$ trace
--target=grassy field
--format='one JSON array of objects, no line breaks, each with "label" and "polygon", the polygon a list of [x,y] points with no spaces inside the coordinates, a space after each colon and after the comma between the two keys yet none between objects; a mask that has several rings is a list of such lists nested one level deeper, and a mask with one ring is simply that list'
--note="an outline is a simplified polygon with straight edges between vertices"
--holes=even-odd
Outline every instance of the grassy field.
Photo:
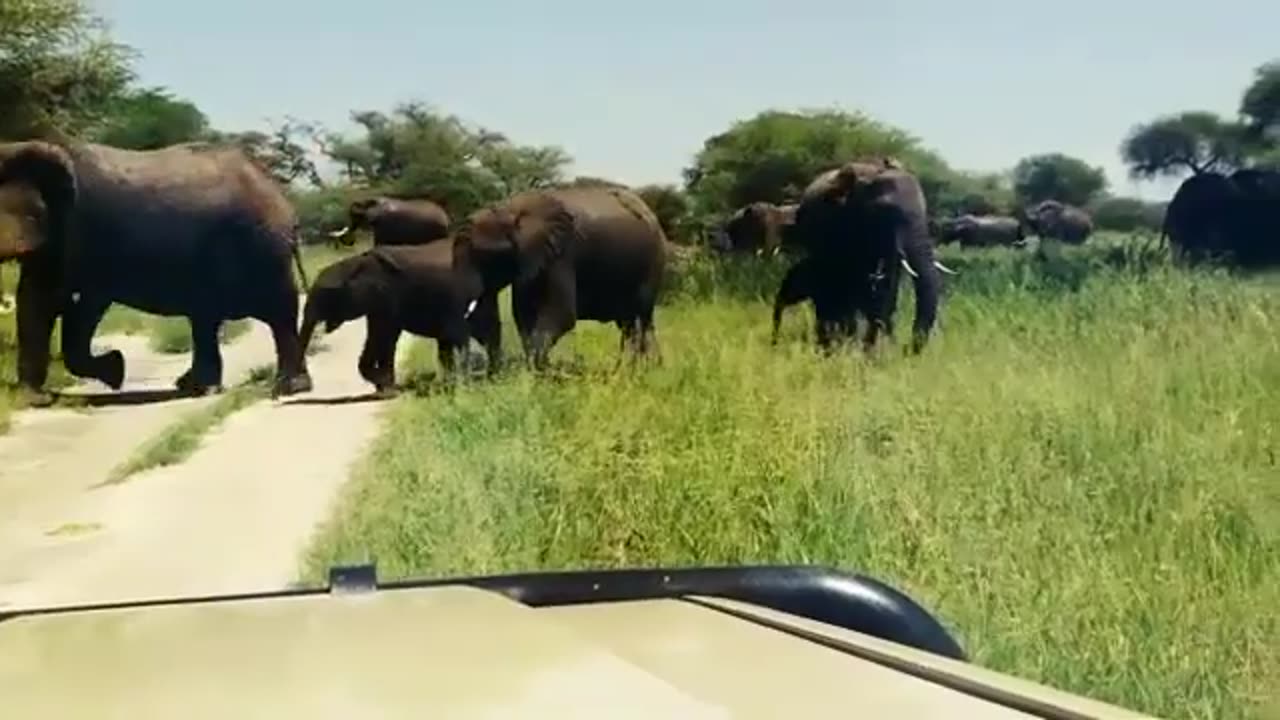
[{"label": "grassy field", "polygon": [[[318,537],[307,559],[308,579],[319,582],[328,563],[375,559],[389,576],[479,573],[533,569],[735,563],[818,563],[877,576],[904,589],[941,616],[978,663],[1170,718],[1261,717],[1265,699],[1280,696],[1280,303],[1280,281],[1169,269],[1156,254],[1106,240],[1083,250],[947,252],[947,261],[963,273],[949,286],[940,332],[925,355],[819,358],[810,350],[808,307],[792,309],[781,346],[768,346],[768,300],[781,267],[695,263],[673,285],[658,320],[664,363],[635,373],[615,372],[616,331],[594,324],[582,324],[555,352],[570,369],[549,380],[518,371],[448,391],[433,389],[434,344],[417,339],[410,368],[420,390],[394,401],[385,430],[358,469],[340,511]],[[904,292],[904,328],[913,308]]]}]

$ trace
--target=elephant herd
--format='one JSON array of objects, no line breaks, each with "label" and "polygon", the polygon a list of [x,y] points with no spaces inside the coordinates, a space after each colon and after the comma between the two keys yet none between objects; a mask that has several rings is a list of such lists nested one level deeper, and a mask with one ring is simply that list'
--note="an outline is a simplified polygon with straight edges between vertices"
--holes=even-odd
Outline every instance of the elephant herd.
[{"label": "elephant herd", "polygon": [[[16,259],[20,266],[17,299],[18,381],[38,405],[52,399],[45,391],[53,329],[60,318],[63,360],[69,373],[120,389],[126,373],[121,352],[93,353],[89,342],[108,307],[115,302],[153,314],[188,318],[193,342],[192,366],[175,381],[179,393],[199,396],[222,387],[219,328],[224,321],[253,317],[269,326],[276,346],[275,397],[311,391],[306,352],[319,325],[327,332],[363,316],[367,332],[357,371],[381,393],[395,389],[395,349],[403,332],[436,339],[441,365],[448,371],[472,338],[486,348],[492,370],[500,364],[502,349],[498,294],[510,287],[512,313],[526,358],[537,368],[546,367],[549,350],[582,319],[616,324],[623,348],[637,358],[657,352],[654,312],[671,248],[656,215],[637,194],[616,185],[522,191],[456,221],[431,201],[380,197],[351,204],[347,227],[330,234],[348,246],[354,230],[367,227],[375,236],[372,249],[335,261],[309,283],[299,255],[299,218],[283,191],[256,162],[238,148],[192,142],[151,151],[131,151],[65,139],[0,144],[0,261]],[[1094,227],[1084,211],[1048,200],[1011,218],[970,216],[931,221],[920,181],[895,159],[877,158],[852,161],[818,174],[791,206],[751,203],[727,219],[711,246],[725,250],[796,255],[778,290],[773,313],[774,340],[783,308],[808,299],[815,307],[817,344],[824,349],[861,331],[864,349],[893,332],[899,286],[907,275],[916,298],[910,348],[915,353],[925,345],[938,317],[945,266],[935,258],[935,240],[973,245],[1022,244],[1029,233],[1082,243]],[[1275,177],[1238,174],[1229,179],[1188,181],[1170,206],[1167,228],[1173,243],[1204,235],[1228,246],[1246,224],[1268,220],[1255,199],[1277,189]],[[1245,219],[1221,223],[1224,208]],[[301,309],[295,268],[307,293]]]},{"label": "elephant herd", "polygon": [[[120,389],[125,377],[125,359],[118,349],[95,355],[89,344],[107,308],[115,302],[153,314],[188,318],[193,340],[192,366],[175,381],[180,394],[201,395],[222,388],[222,360],[217,336],[222,322],[247,317],[268,325],[276,346],[275,397],[312,390],[306,351],[318,324],[331,331],[350,319],[366,317],[368,333],[358,364],[360,374],[382,392],[393,387],[395,346],[402,331],[437,338],[442,363],[451,368],[455,353],[475,337],[496,361],[501,351],[497,293],[511,286],[513,314],[526,354],[541,368],[555,342],[583,319],[616,323],[626,347],[643,356],[656,348],[654,310],[665,267],[666,241],[656,216],[636,194],[618,187],[521,192],[471,215],[452,229],[446,212],[433,204],[382,198],[353,204],[350,227],[333,234],[343,241],[354,227],[367,226],[375,232],[374,248],[326,266],[310,284],[299,256],[299,218],[280,186],[241,149],[208,143],[186,143],[148,152],[61,139],[0,144],[0,261],[18,260],[17,306],[18,381],[38,406],[53,400],[46,390],[53,327],[60,318],[63,359],[69,373]],[[300,301],[295,269],[308,292],[299,327]]]}]

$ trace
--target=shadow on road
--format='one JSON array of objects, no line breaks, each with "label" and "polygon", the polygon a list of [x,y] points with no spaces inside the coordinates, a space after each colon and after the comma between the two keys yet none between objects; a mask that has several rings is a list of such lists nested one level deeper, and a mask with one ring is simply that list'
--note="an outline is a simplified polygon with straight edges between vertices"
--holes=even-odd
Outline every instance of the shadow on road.
[{"label": "shadow on road", "polygon": [[279,405],[324,406],[337,406],[370,402],[378,402],[393,399],[393,395],[372,392],[360,395],[312,398],[303,398],[288,400],[280,400]]},{"label": "shadow on road", "polygon": [[66,402],[71,405],[81,405],[91,407],[133,406],[138,405],[152,404],[194,397],[175,389],[163,389],[114,392],[67,392],[53,393],[58,402]]}]

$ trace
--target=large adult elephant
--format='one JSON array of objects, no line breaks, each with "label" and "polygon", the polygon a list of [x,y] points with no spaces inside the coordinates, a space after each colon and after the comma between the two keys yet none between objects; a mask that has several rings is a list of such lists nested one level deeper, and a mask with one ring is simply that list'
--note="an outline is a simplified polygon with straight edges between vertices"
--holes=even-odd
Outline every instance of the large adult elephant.
[{"label": "large adult elephant", "polygon": [[713,246],[722,251],[772,256],[782,248],[785,235],[794,224],[796,204],[778,205],[767,202],[754,202],[739,208],[724,224]]},{"label": "large adult elephant", "polygon": [[890,162],[852,162],[820,174],[805,190],[797,211],[793,238],[807,252],[809,289],[817,318],[817,342],[827,348],[837,338],[855,333],[858,315],[866,320],[864,347],[873,347],[880,332],[892,334],[901,274],[905,269],[913,280],[916,298],[912,352],[922,349],[937,319],[942,282],[928,226],[926,198],[915,175]]},{"label": "large adult elephant", "polygon": [[222,385],[222,364],[217,335],[222,321],[250,317],[266,322],[274,336],[277,362],[276,395],[307,391],[312,385],[297,337],[298,293],[291,258],[306,283],[296,243],[297,216],[279,186],[240,149],[193,142],[143,153],[66,140],[0,144],[0,259],[19,258],[21,270],[17,293],[18,375],[20,382],[44,401],[53,324],[60,317],[64,363],[72,375],[100,380],[117,390],[125,376],[124,356],[117,350],[93,356],[89,342],[109,305],[117,302],[152,314],[188,317],[193,339],[193,365],[175,383],[182,393],[203,394]]},{"label": "large adult elephant", "polygon": [[444,238],[448,235],[451,222],[449,215],[440,205],[426,199],[404,199],[381,196],[352,202],[348,208],[348,226],[329,234],[346,246],[354,245],[354,231],[367,228],[373,232],[373,245],[411,245],[425,243]]},{"label": "large adult elephant", "polygon": [[1261,267],[1280,264],[1280,172],[1245,168],[1227,176],[1214,173],[1198,174],[1184,180],[1167,206],[1162,232],[1176,255],[1184,261],[1195,262],[1218,259],[1245,267]]},{"label": "large adult elephant", "polygon": [[1051,239],[1070,244],[1083,244],[1093,232],[1094,224],[1090,214],[1083,209],[1054,200],[1045,200],[1024,210],[1022,218],[1032,233],[1043,239]]},{"label": "large adult elephant", "polygon": [[300,341],[304,354],[318,324],[331,333],[350,320],[366,317],[366,341],[358,362],[358,372],[382,394],[395,390],[395,360],[397,343],[403,332],[436,339],[439,361],[446,373],[454,369],[455,353],[465,349],[471,336],[482,342],[487,352],[490,372],[496,371],[501,361],[501,327],[495,294],[483,295],[480,279],[454,272],[452,243],[435,242],[422,245],[376,247],[333,263],[319,272],[306,297]]},{"label": "large adult elephant", "polygon": [[494,295],[508,285],[512,286],[512,311],[526,355],[538,369],[545,367],[550,348],[581,319],[615,323],[622,334],[622,344],[641,356],[656,348],[654,311],[666,264],[666,239],[654,213],[635,192],[621,188],[591,186],[521,192],[471,215],[454,234],[454,269],[479,279],[485,295]]},{"label": "large adult elephant", "polygon": [[1024,225],[1018,218],[1006,216],[965,214],[954,218],[947,218],[937,222],[934,234],[939,245],[958,241],[962,247],[1020,246],[1026,243]]}]

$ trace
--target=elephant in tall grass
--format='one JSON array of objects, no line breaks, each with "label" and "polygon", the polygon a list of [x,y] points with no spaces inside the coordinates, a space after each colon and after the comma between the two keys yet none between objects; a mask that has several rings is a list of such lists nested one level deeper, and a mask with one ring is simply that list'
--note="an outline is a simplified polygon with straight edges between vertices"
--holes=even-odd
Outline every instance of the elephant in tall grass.
[{"label": "elephant in tall grass", "polygon": [[817,341],[821,347],[829,347],[834,341],[854,334],[859,315],[866,321],[864,348],[874,347],[880,333],[892,334],[901,274],[905,271],[911,278],[917,299],[911,348],[916,353],[924,347],[936,321],[940,303],[943,267],[937,262],[928,225],[927,203],[917,177],[894,162],[849,162],[818,175],[805,190],[796,212],[793,238],[806,255],[808,284],[817,319]]},{"label": "elephant in tall grass", "polygon": [[1092,217],[1083,209],[1054,200],[1045,200],[1022,211],[1022,220],[1032,233],[1043,239],[1051,239],[1074,245],[1083,244],[1092,235],[1094,228]]},{"label": "elephant in tall grass", "polygon": [[1280,265],[1280,172],[1260,169],[1241,169],[1228,176],[1214,173],[1199,174],[1186,179],[1179,187],[1167,207],[1161,233],[1179,258],[1191,262],[1219,259],[1245,267],[1260,267]]}]

